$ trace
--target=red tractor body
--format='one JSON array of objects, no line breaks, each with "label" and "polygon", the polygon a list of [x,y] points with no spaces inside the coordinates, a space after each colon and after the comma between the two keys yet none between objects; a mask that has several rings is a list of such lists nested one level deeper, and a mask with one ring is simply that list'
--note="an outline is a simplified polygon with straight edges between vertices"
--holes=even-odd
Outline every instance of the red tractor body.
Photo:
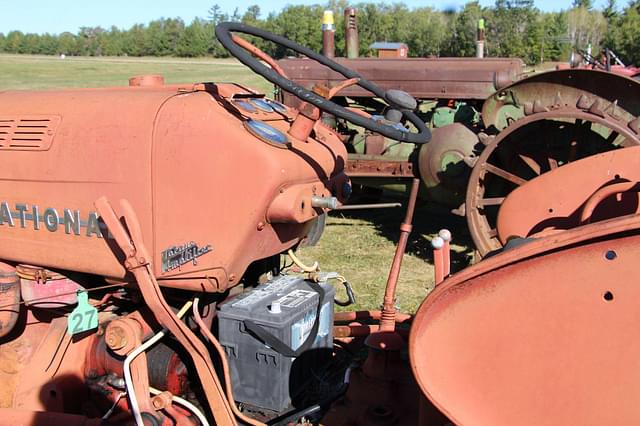
[{"label": "red tractor body", "polygon": [[[36,92],[5,92],[0,95],[0,168],[1,217],[0,254],[1,259],[122,279],[127,270],[109,246],[108,231],[98,217],[93,202],[101,196],[129,200],[140,220],[144,241],[152,251],[154,272],[163,285],[186,289],[219,292],[236,283],[250,263],[284,251],[299,242],[318,213],[311,203],[312,196],[326,196],[337,183],[346,153],[341,143],[320,125],[316,134],[325,141],[269,142],[251,134],[239,115],[263,122],[285,135],[292,110],[263,112],[251,103],[264,97],[234,84],[134,87]],[[301,160],[301,155],[315,159],[313,164]]]}]

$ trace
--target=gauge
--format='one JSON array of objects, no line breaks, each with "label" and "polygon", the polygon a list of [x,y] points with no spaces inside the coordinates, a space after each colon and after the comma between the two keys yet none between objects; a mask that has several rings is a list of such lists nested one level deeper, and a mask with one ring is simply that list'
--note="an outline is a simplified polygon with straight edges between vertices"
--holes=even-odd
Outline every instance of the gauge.
[{"label": "gauge", "polygon": [[242,100],[233,100],[232,103],[235,106],[247,112],[252,113],[256,113],[257,111],[256,107],[249,102]]},{"label": "gauge", "polygon": [[283,148],[287,148],[288,144],[288,138],[283,132],[259,120],[251,120],[251,119],[244,122],[245,126],[250,133],[262,140],[270,144]]},{"label": "gauge", "polygon": [[265,100],[263,99],[258,98],[256,99],[251,99],[250,102],[253,106],[257,107],[260,110],[264,112],[269,113],[274,112],[274,109],[273,109],[271,104]]},{"label": "gauge", "polygon": [[267,101],[274,110],[279,113],[283,114],[287,114],[288,112],[287,108],[282,104],[276,101],[268,99]]}]

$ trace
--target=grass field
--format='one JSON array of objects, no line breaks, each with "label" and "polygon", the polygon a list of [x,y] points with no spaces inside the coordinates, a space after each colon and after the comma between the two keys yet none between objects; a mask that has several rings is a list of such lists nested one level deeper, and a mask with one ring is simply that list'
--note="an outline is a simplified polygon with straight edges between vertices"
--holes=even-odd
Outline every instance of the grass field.
[{"label": "grass field", "polygon": [[[271,85],[234,60],[189,60],[170,58],[71,58],[62,59],[54,57],[11,55],[0,55],[0,90],[15,89],[41,89],[71,87],[102,87],[127,85],[129,77],[142,74],[163,74],[167,83],[201,82],[208,81],[235,81],[261,90],[268,94],[273,90]],[[404,207],[391,210],[380,210],[362,211],[347,215],[338,213],[330,215],[325,233],[318,246],[301,250],[300,255],[307,264],[318,260],[325,271],[338,271],[351,282],[358,298],[357,309],[374,309],[380,306],[389,269],[399,234],[399,225],[404,215]],[[433,270],[429,240],[444,226],[454,232],[454,271],[467,265],[470,244],[464,220],[440,211],[427,204],[421,204],[416,211],[414,228],[404,260],[398,291],[398,306],[405,311],[414,311],[433,285]]]},{"label": "grass field", "polygon": [[164,76],[167,83],[182,83],[220,81],[234,81],[270,93],[272,86],[262,78],[254,74],[234,59],[189,59],[167,58],[128,58],[114,57],[110,58],[76,57],[68,57],[64,59],[48,56],[18,55],[0,55],[0,90],[9,89],[37,89],[75,87],[103,87],[127,85],[129,77],[144,74],[160,74]]}]

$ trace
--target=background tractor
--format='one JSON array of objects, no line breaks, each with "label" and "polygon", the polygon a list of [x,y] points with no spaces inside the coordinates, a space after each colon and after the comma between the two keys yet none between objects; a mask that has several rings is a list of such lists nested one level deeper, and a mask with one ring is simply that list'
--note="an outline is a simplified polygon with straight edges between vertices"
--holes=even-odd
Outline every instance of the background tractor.
[{"label": "background tractor", "polygon": [[[406,192],[406,186],[415,175],[421,178],[421,197],[450,208],[454,214],[466,216],[470,234],[481,257],[505,245],[497,237],[495,226],[499,206],[509,192],[535,176],[589,155],[640,143],[637,118],[640,113],[637,101],[640,87],[636,81],[618,72],[608,72],[597,67],[565,69],[526,75],[522,61],[508,58],[358,58],[349,53],[349,46],[358,41],[354,9],[347,9],[345,23],[347,58],[335,58],[337,62],[352,69],[385,89],[400,88],[416,98],[418,115],[432,131],[431,143],[419,147],[387,139],[375,132],[361,131],[335,117],[325,115],[325,122],[338,131],[349,152],[347,170],[354,183]],[[278,60],[278,66],[294,81],[308,89],[318,85],[331,87],[340,81],[340,76],[318,63],[303,58]],[[332,97],[335,102],[353,109],[366,112],[381,122],[399,120],[386,110],[379,97],[358,87],[349,87]],[[283,91],[280,98],[285,104],[296,105],[297,99]]]}]

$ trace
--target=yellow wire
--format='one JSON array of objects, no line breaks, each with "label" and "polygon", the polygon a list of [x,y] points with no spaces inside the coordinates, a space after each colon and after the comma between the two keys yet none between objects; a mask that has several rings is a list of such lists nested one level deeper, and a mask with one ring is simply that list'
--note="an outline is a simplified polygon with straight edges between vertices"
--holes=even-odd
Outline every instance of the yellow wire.
[{"label": "yellow wire", "polygon": [[294,253],[292,249],[289,249],[287,253],[294,263],[304,272],[314,272],[319,271],[319,264],[316,260],[312,266],[308,266],[303,263]]}]

